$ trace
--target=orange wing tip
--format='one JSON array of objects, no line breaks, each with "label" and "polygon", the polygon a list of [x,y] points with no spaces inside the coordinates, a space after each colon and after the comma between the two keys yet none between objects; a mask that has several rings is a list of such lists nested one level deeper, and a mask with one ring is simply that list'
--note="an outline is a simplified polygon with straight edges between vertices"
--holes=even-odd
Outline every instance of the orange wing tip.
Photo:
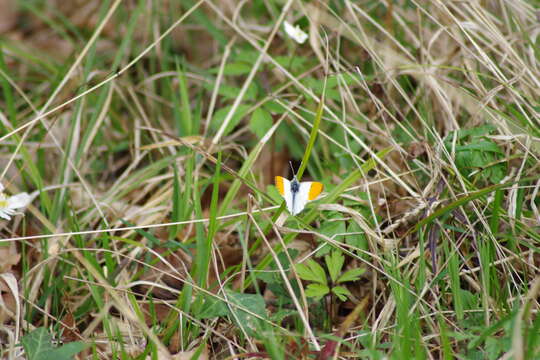
[{"label": "orange wing tip", "polygon": [[312,182],[312,184],[311,184],[308,196],[308,200],[310,201],[314,200],[320,195],[323,190],[323,184],[319,182]]},{"label": "orange wing tip", "polygon": [[283,196],[285,192],[284,189],[284,184],[283,177],[280,176],[276,176],[275,179],[275,185],[277,188],[280,194]]}]

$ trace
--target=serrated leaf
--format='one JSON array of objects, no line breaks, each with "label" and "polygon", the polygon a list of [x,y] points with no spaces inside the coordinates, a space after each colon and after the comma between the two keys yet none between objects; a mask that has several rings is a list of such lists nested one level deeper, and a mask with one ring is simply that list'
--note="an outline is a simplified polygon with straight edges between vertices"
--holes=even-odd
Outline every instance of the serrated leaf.
[{"label": "serrated leaf", "polygon": [[337,283],[347,282],[352,281],[357,281],[365,271],[367,269],[363,268],[355,268],[350,270],[349,270],[344,273],[337,279]]},{"label": "serrated leaf", "polygon": [[319,282],[320,278],[315,274],[314,274],[310,267],[304,264],[296,264],[295,267],[296,271],[298,275],[302,280]]},{"label": "serrated leaf", "polygon": [[256,134],[258,138],[262,138],[268,131],[272,127],[273,121],[272,117],[268,111],[261,107],[255,109],[251,116],[250,123],[250,128],[252,132]]},{"label": "serrated leaf", "polygon": [[326,295],[330,292],[328,286],[320,284],[310,284],[306,287],[305,294],[308,297],[313,297],[318,298]]},{"label": "serrated leaf", "polygon": [[295,268],[300,278],[304,280],[318,282],[316,283],[327,284],[326,275],[324,270],[318,263],[311,259],[308,259],[305,264],[296,264]]},{"label": "serrated leaf", "polygon": [[330,255],[326,255],[325,257],[325,261],[331,278],[332,282],[336,282],[337,279],[340,273],[344,263],[345,259],[343,255],[338,251],[334,250],[335,251],[332,251]]},{"label": "serrated leaf", "polygon": [[345,301],[347,300],[347,296],[350,296],[351,294],[349,290],[341,286],[337,286],[333,288],[332,289],[332,293],[334,293],[341,301]]}]

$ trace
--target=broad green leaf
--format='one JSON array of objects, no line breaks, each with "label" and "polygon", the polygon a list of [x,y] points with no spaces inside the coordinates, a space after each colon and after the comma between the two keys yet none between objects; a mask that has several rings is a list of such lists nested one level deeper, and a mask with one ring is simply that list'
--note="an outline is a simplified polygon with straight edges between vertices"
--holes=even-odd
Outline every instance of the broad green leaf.
[{"label": "broad green leaf", "polygon": [[[322,284],[326,284],[327,283],[326,274],[324,270],[317,262],[312,259],[307,259],[306,264],[309,269],[309,274],[311,275],[307,275],[311,278],[304,278],[299,274],[300,277],[305,280],[309,280],[317,282]],[[301,264],[296,264],[299,265],[303,265]]]},{"label": "broad green leaf", "polygon": [[339,252],[339,251],[336,250],[332,251],[330,255],[326,255],[325,257],[325,261],[331,278],[332,282],[336,282],[343,266],[345,259],[343,255]]},{"label": "broad green leaf", "polygon": [[199,319],[203,319],[219,317],[224,316],[230,314],[229,308],[227,306],[225,302],[221,300],[211,296],[206,297],[202,310],[198,316]]},{"label": "broad green leaf", "polygon": [[[326,276],[321,276],[321,273],[310,264],[310,261],[315,262],[310,259],[304,264],[295,264],[295,268],[299,276],[303,280],[312,281],[317,282],[322,284],[326,284]],[[319,266],[324,274],[325,271]]]},{"label": "broad green leaf", "polygon": [[[331,238],[335,238],[336,234],[342,234],[346,233],[346,223],[340,219],[335,221],[329,221],[322,225],[320,231],[322,234],[327,236]],[[319,250],[316,254],[316,256],[321,256],[325,255],[330,252],[331,247],[325,246]],[[337,219],[340,215],[336,213],[333,217]]]},{"label": "broad green leaf", "polygon": [[[369,248],[367,239],[365,234],[362,228],[355,222],[351,222],[347,227],[347,233],[350,233],[345,238],[345,242],[350,245],[359,250],[363,250],[367,251]],[[359,252],[359,256],[363,258],[367,258],[366,254],[360,251]]]},{"label": "broad green leaf", "polygon": [[280,104],[275,101],[272,100],[267,102],[263,105],[265,109],[272,113],[278,114],[282,114],[286,112],[288,110]]},{"label": "broad green leaf", "polygon": [[365,273],[366,268],[356,268],[349,270],[341,275],[336,282],[339,283],[353,281],[359,280],[359,279],[363,273]]},{"label": "broad green leaf", "polygon": [[266,318],[266,311],[265,302],[262,296],[258,294],[248,294],[240,293],[230,290],[226,290],[228,300],[232,303],[239,306],[229,306],[233,319],[238,326],[242,327],[247,334],[260,339],[261,334],[264,332],[264,325],[261,319],[241,309],[245,309],[263,318]]},{"label": "broad green leaf", "polygon": [[498,153],[504,155],[504,153],[496,143],[492,141],[479,141],[477,142],[465,145],[457,146],[455,148],[456,151],[464,151],[475,150],[489,152],[493,152]]},{"label": "broad green leaf", "polygon": [[[238,106],[235,113],[231,119],[224,132],[223,135],[224,136],[228,135],[238,124],[242,119],[246,115],[250,108],[251,107],[247,105],[243,104]],[[231,110],[232,106],[227,106],[222,108],[215,113],[212,120],[211,128],[214,132],[218,131],[230,110]]]},{"label": "broad green leaf", "polygon": [[27,359],[30,360],[44,359],[46,355],[50,353],[54,348],[52,344],[52,337],[45,327],[40,327],[31,332],[24,336],[21,340],[24,350],[25,350]]},{"label": "broad green leaf", "polygon": [[250,128],[252,132],[256,134],[258,138],[262,138],[268,131],[272,126],[273,121],[272,117],[268,111],[261,107],[255,109],[251,116],[250,123]]},{"label": "broad green leaf", "polygon": [[60,347],[55,349],[49,354],[46,357],[40,358],[44,360],[46,359],[63,360],[69,360],[73,359],[74,355],[75,355],[84,350],[88,346],[82,342],[70,342]]},{"label": "broad green leaf", "polygon": [[280,309],[275,312],[275,313],[270,315],[270,320],[274,322],[279,324],[280,323],[287,317],[294,317],[298,315],[298,311],[295,309],[296,310],[290,309]]},{"label": "broad green leaf", "polygon": [[347,296],[350,296],[351,294],[348,289],[345,288],[341,286],[337,286],[333,288],[332,289],[332,293],[334,293],[341,301],[345,301],[347,300]]},{"label": "broad green leaf", "polygon": [[309,284],[306,289],[304,294],[308,297],[320,298],[328,294],[329,290],[328,286],[320,284]]},{"label": "broad green leaf", "polygon": [[58,348],[54,348],[52,344],[52,337],[46,328],[42,327],[36,329],[23,337],[21,342],[26,353],[26,358],[29,360],[46,360],[50,359],[59,360],[70,360],[74,358],[72,357],[86,348],[86,344],[79,342],[72,342],[64,345]]}]

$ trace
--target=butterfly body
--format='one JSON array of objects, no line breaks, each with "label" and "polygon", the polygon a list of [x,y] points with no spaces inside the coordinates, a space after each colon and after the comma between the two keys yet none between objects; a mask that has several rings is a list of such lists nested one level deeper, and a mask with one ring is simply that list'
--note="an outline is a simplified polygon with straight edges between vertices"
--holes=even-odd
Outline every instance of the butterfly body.
[{"label": "butterfly body", "polygon": [[323,189],[323,184],[319,182],[299,182],[295,175],[292,180],[288,180],[280,176],[275,176],[275,183],[278,190],[281,195],[285,200],[288,211],[293,215],[300,213],[304,208],[308,201],[315,200],[321,193]]}]

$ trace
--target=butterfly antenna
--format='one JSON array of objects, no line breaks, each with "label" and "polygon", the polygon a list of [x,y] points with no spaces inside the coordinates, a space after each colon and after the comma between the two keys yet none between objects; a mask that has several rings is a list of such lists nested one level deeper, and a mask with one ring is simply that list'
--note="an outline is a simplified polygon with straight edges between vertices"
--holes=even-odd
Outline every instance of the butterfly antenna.
[{"label": "butterfly antenna", "polygon": [[296,177],[296,174],[291,161],[289,161],[290,166],[294,177]]}]

